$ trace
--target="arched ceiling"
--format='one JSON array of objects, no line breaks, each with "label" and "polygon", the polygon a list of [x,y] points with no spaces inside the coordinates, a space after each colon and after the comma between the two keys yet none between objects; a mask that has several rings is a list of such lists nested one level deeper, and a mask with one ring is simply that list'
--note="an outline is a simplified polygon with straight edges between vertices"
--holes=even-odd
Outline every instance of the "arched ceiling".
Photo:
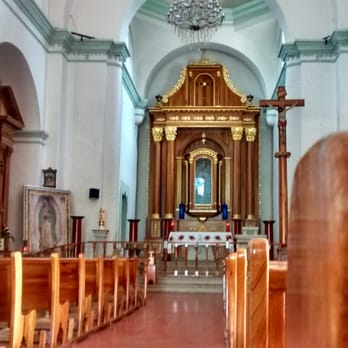
[{"label": "arched ceiling", "polygon": [[[268,7],[263,0],[219,0],[220,5],[222,6],[225,17],[224,26],[225,24],[232,25],[230,24],[236,25],[240,24],[255,17],[269,13],[270,11]],[[139,13],[158,19],[166,20],[167,12],[172,0],[147,0],[141,8],[140,7]]]},{"label": "arched ceiling", "polygon": [[166,22],[169,7],[173,0],[147,0],[138,11],[131,24],[131,32],[133,48],[132,56],[134,60],[136,83],[142,95],[151,103],[156,94],[163,92],[175,83],[183,66],[198,60],[204,50],[206,59],[221,63],[230,69],[231,77],[234,82],[247,93],[252,93],[257,97],[271,96],[280,72],[280,64],[277,56],[279,51],[281,34],[275,18],[264,0],[219,0],[225,16],[225,21],[209,43],[198,44],[195,51],[176,37],[173,29]]}]

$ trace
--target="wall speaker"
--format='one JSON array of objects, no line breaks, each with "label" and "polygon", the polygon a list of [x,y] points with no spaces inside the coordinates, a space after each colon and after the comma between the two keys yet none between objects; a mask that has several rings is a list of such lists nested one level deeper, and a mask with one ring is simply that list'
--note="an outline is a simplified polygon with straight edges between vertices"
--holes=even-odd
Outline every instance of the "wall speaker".
[{"label": "wall speaker", "polygon": [[92,199],[99,199],[99,189],[94,188],[90,188],[89,191],[89,198]]}]

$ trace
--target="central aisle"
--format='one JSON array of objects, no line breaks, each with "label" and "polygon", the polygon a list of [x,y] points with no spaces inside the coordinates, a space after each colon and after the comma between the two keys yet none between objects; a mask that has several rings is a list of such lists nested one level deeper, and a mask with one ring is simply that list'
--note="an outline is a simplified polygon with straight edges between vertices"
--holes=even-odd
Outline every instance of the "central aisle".
[{"label": "central aisle", "polygon": [[141,308],[135,312],[109,327],[89,337],[75,346],[77,348],[85,348],[90,347],[97,348],[108,347],[127,348],[131,347],[146,348],[224,348],[224,328],[225,324],[224,315],[222,294],[165,293],[149,293],[146,306]]}]

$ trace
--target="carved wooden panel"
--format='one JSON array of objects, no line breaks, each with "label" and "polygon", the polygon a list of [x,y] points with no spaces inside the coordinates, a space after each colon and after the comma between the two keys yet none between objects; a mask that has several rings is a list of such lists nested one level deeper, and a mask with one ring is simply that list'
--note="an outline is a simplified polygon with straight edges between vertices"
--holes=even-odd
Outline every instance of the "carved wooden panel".
[{"label": "carved wooden panel", "polygon": [[10,161],[13,148],[13,135],[15,131],[23,128],[24,124],[11,87],[7,86],[1,86],[0,89],[0,226],[7,225],[9,184],[10,174]]},{"label": "carved wooden panel", "polygon": [[[159,214],[161,218],[168,216],[168,206],[174,206],[173,216],[178,216],[180,203],[184,203],[186,212],[191,219],[206,218],[210,222],[212,217],[220,215],[222,204],[227,205],[230,220],[235,212],[242,220],[247,219],[249,225],[259,224],[259,121],[260,109],[252,105],[250,100],[233,86],[226,68],[219,64],[201,62],[184,67],[176,84],[169,92],[157,97],[157,104],[149,109],[152,132],[165,134],[168,128],[175,130],[174,143],[174,170],[168,168],[168,156],[172,156],[173,147],[164,136],[160,144],[152,138],[150,150],[150,169],[151,175],[149,187],[150,196],[149,209],[152,219],[156,218],[158,197],[151,197],[152,194],[160,195],[161,208]],[[209,204],[197,202],[196,195],[197,160],[210,160],[210,169]],[[240,139],[236,140],[232,133],[232,129],[240,129]],[[246,137],[252,127],[256,134],[251,141]],[[155,175],[155,162],[161,164],[160,174]],[[236,203],[232,198],[236,189],[241,197]],[[175,183],[174,193],[167,183]],[[159,156],[158,145],[162,149]],[[248,186],[251,182],[252,191]]]}]

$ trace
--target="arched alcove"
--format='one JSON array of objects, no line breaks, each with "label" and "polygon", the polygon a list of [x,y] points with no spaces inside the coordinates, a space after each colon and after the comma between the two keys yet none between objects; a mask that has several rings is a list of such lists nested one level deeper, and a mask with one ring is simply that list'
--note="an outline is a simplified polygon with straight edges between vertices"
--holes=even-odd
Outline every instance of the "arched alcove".
[{"label": "arched alcove", "polygon": [[[22,247],[22,242],[23,228],[22,224],[23,198],[23,184],[40,180],[38,176],[41,158],[40,151],[38,143],[42,140],[37,137],[41,128],[40,111],[36,88],[30,68],[27,61],[21,51],[11,43],[4,42],[0,44],[0,79],[2,86],[9,86],[13,92],[15,98],[25,126],[23,130],[20,130],[14,134],[13,149],[9,166],[9,194],[8,217],[7,216],[8,225],[15,238],[16,247]],[[19,138],[18,134],[23,134]],[[29,180],[28,176],[33,178]]]}]

